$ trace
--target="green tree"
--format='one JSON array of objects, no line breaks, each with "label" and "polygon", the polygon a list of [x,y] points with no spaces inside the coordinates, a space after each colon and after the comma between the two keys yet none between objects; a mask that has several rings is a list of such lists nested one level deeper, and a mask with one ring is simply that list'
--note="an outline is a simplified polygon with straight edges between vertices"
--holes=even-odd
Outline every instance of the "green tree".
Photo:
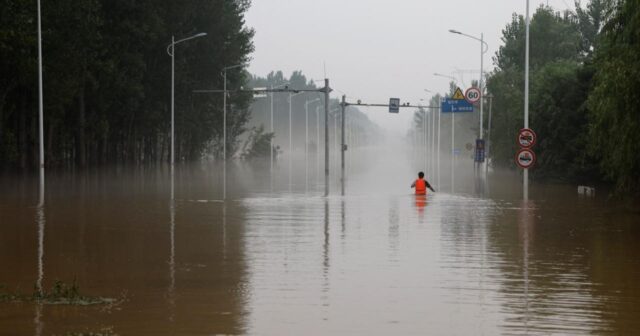
[{"label": "green tree", "polygon": [[244,144],[241,156],[244,160],[249,160],[261,158],[266,158],[270,156],[271,141],[273,137],[273,133],[265,132],[263,124],[259,126],[252,128],[247,139]]},{"label": "green tree", "polygon": [[[571,175],[561,169],[565,163],[575,168],[570,172],[578,172],[577,167],[583,167],[584,155],[576,156],[576,153],[586,152],[586,142],[580,141],[570,150],[563,148],[567,139],[575,136],[574,132],[583,128],[586,123],[586,109],[582,107],[588,87],[577,82],[578,74],[582,60],[582,37],[578,24],[578,19],[569,12],[562,13],[554,12],[552,8],[541,6],[536,11],[531,20],[530,31],[530,70],[531,74],[530,119],[530,126],[538,132],[540,143],[535,149],[542,162],[533,172],[540,176],[571,178]],[[496,54],[494,61],[496,68],[487,79],[488,91],[493,94],[493,128],[491,149],[492,163],[514,167],[513,158],[516,151],[516,136],[523,123],[524,52],[525,48],[525,25],[523,17],[514,15],[511,22],[503,31],[503,45]],[[559,84],[578,86],[567,87]]]},{"label": "green tree", "polygon": [[640,57],[640,2],[633,0],[624,0],[617,3],[603,29],[596,52],[595,61],[596,72],[594,77],[593,90],[588,99],[588,105],[591,112],[591,149],[600,159],[601,167],[608,178],[615,182],[619,192],[638,192],[640,188],[640,122],[640,94],[637,89],[640,85],[640,66],[637,61]]},{"label": "green tree", "polygon": [[[43,28],[45,135],[47,165],[78,165],[112,163],[145,163],[169,160],[170,100],[170,58],[165,51],[174,34],[178,39],[199,32],[208,32],[207,37],[179,45],[176,49],[176,147],[178,160],[197,160],[208,151],[218,158],[222,151],[222,94],[194,96],[193,89],[224,87],[220,73],[223,67],[247,62],[253,47],[252,43],[253,31],[245,26],[244,15],[250,4],[248,0],[191,0],[176,2],[105,0],[62,0],[55,2],[43,2]],[[26,169],[37,165],[37,88],[36,9],[33,2],[21,0],[1,0],[0,35],[0,168]],[[230,94],[229,101],[227,144],[229,156],[235,152],[249,117],[250,94]],[[248,75],[241,69],[229,70],[227,85],[231,91],[247,83]]]}]

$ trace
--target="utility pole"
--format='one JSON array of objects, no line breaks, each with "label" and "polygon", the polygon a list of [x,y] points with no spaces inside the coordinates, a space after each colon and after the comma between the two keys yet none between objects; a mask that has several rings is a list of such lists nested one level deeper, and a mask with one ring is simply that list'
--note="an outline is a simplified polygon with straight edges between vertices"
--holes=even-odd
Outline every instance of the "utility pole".
[{"label": "utility pole", "polygon": [[346,96],[344,95],[342,96],[341,111],[341,150],[340,148],[341,156],[341,195],[345,195],[345,116],[346,100]]},{"label": "utility pole", "polygon": [[223,90],[224,90],[223,97],[223,201],[226,200],[226,143],[227,139],[226,134],[226,124],[227,126],[226,118],[226,107],[227,91],[226,68],[223,72],[224,81]]},{"label": "utility pole", "polygon": [[423,153],[424,157],[424,165],[423,169],[428,171],[427,172],[427,179],[429,172],[427,168],[428,162],[427,156],[428,158],[428,147],[427,143],[428,135],[427,131],[428,125],[427,110],[425,109],[421,109],[423,122],[423,139],[424,149]]},{"label": "utility pole", "polygon": [[452,129],[451,134],[452,134],[451,143],[451,192],[454,193],[454,189],[455,169],[455,114],[453,111],[451,114]]},{"label": "utility pole", "polygon": [[[328,196],[329,188],[328,189],[329,180],[328,182],[329,168],[329,147],[328,142],[329,138],[328,133],[328,117],[329,107],[328,109],[331,89],[329,86],[329,79],[325,79],[325,87],[317,89],[291,89],[287,87],[283,89],[238,89],[227,91],[226,86],[226,73],[224,73],[225,83],[223,90],[194,90],[193,93],[223,93],[224,95],[223,104],[225,105],[223,109],[225,116],[224,120],[225,126],[224,136],[226,139],[226,95],[230,92],[238,92],[257,93],[276,92],[283,93],[287,92],[290,93],[292,92],[297,94],[305,92],[324,93],[325,97],[325,152],[326,156],[325,161],[325,196]],[[224,71],[234,68],[242,66],[245,64],[238,65],[224,68]],[[226,141],[224,152],[226,153]]]},{"label": "utility pole", "polygon": [[488,174],[488,161],[490,156],[491,144],[491,139],[492,117],[492,103],[493,95],[488,93],[487,98],[489,98],[489,115],[487,133],[487,139],[486,148],[485,159],[487,167],[487,169],[485,169],[485,174]]},{"label": "utility pole", "polygon": [[[39,206],[44,206],[44,195],[45,173],[44,151],[43,118],[43,82],[42,59],[42,44],[41,21],[41,9],[40,0],[38,0],[37,5],[38,43],[38,72],[39,108],[39,153],[40,187]],[[37,289],[41,291],[41,288]]]},{"label": "utility pole", "polygon": [[[309,116],[308,105],[315,102],[320,101],[320,97],[315,99],[311,100],[305,102],[305,192],[309,191],[308,190],[308,181],[309,169],[308,165],[309,157]],[[316,111],[317,113],[317,108]]]},{"label": "utility pole", "polygon": [[292,191],[292,157],[293,155],[292,140],[292,94],[290,91],[289,96],[289,150],[288,171],[289,193],[293,192]]},{"label": "utility pole", "polygon": [[[270,132],[271,134],[270,141],[270,188],[271,192],[273,192],[273,148],[274,128],[273,120],[274,104],[274,98],[273,100],[274,93],[270,91]],[[273,85],[271,85],[271,90],[273,90]]]},{"label": "utility pole", "polygon": [[319,178],[321,169],[320,168],[320,130],[320,125],[319,112],[320,106],[316,106],[316,147],[315,145],[316,151],[316,187],[319,183]]},{"label": "utility pole", "polygon": [[[524,128],[529,128],[529,41],[529,28],[530,24],[529,11],[529,0],[526,0],[526,33],[525,68],[525,79],[524,108]],[[526,202],[528,199],[528,168],[525,168],[523,175],[523,198]]]},{"label": "utility pole", "polygon": [[308,127],[309,129],[308,120],[308,105],[309,101],[305,102],[305,193],[308,192],[308,140]]},{"label": "utility pole", "polygon": [[[437,157],[436,148],[436,114],[438,110],[434,108],[431,108],[432,120],[432,138],[431,145],[432,149],[431,150],[432,154],[431,161],[431,165],[433,174],[433,178],[435,179],[436,169],[436,155]],[[430,104],[431,106],[431,101]]]},{"label": "utility pole", "polygon": [[438,131],[437,152],[437,178],[439,188],[441,185],[441,181],[440,176],[441,178],[440,158],[440,154],[441,148],[440,150],[441,138],[441,118],[442,114],[441,107],[441,97],[438,97],[438,105],[440,108],[438,115]]},{"label": "utility pole", "polygon": [[325,77],[325,86],[324,90],[325,98],[325,197],[327,197],[329,192],[329,151],[328,134],[329,128],[328,124],[329,114],[329,102],[330,104],[329,95],[330,91],[329,86],[329,79]]}]

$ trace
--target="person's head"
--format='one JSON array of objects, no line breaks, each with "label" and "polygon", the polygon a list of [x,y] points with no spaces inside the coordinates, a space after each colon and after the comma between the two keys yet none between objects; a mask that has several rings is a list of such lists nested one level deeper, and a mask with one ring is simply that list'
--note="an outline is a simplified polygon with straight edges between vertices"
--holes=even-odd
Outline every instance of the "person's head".
[{"label": "person's head", "polygon": [[424,178],[424,173],[423,172],[419,172],[418,175],[419,178]]}]

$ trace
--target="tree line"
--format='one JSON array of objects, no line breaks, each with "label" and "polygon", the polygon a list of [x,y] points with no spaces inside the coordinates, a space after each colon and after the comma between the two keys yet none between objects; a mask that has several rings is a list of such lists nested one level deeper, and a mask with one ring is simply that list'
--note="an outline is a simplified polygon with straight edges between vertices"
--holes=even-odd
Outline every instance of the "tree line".
[{"label": "tree line", "polygon": [[[575,2],[575,10],[560,12],[548,6],[539,6],[530,20],[530,127],[538,134],[538,142],[534,148],[537,155],[537,164],[530,172],[538,179],[590,184],[603,182],[612,184],[619,194],[638,194],[640,188],[640,62],[640,2],[633,0],[591,0],[587,5]],[[486,93],[493,95],[492,103],[491,162],[494,166],[516,168],[514,158],[517,149],[516,138],[519,129],[523,127],[525,50],[525,20],[523,16],[514,14],[502,33],[502,44],[493,58],[495,69],[487,75]],[[488,123],[488,113],[484,113],[484,124]],[[421,120],[417,114],[416,127]],[[485,112],[489,102],[485,99]]]},{"label": "tree line", "polygon": [[[178,44],[175,49],[175,76],[176,160],[196,160],[208,154],[218,158],[222,152],[222,94],[195,94],[195,89],[221,89],[223,85],[222,67],[246,63],[253,48],[252,39],[254,32],[244,24],[244,15],[250,4],[250,0],[188,0],[176,2],[107,0],[42,1],[42,30],[44,86],[44,127],[46,165],[63,167],[127,163],[143,164],[168,161],[170,148],[170,108],[171,58],[166,51],[173,35],[177,40],[202,32],[208,36]],[[36,166],[38,154],[37,27],[35,2],[23,0],[0,0],[0,24],[0,170],[27,170]],[[250,116],[251,94],[230,94],[228,101],[228,153],[234,153],[239,147],[240,137]],[[238,88],[248,80],[248,74],[241,69],[228,70],[227,85],[229,89]]]}]

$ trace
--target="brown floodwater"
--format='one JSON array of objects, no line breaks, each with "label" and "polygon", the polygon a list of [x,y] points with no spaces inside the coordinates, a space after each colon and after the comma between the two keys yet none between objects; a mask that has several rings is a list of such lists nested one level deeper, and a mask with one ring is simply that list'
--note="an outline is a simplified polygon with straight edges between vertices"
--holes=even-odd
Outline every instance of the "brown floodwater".
[{"label": "brown floodwater", "polygon": [[348,163],[347,195],[340,197],[333,177],[331,195],[325,198],[314,160],[307,171],[302,160],[294,161],[295,173],[289,186],[286,161],[277,163],[275,178],[269,178],[269,165],[237,164],[230,168],[227,201],[222,203],[220,167],[204,165],[177,168],[174,185],[175,201],[171,201],[171,186],[168,168],[118,168],[82,173],[48,173],[44,206],[38,206],[38,182],[28,177],[0,179],[0,281],[5,291],[31,294],[37,284],[50,289],[56,280],[78,284],[81,294],[122,299],[114,306],[39,305],[32,302],[0,302],[0,335],[50,335],[107,330],[112,335],[205,335],[228,334],[276,335],[364,335],[637,334],[640,329],[640,218],[638,207],[607,200],[605,192],[594,198],[579,197],[573,185],[532,184],[529,202],[522,201],[521,182],[517,174],[491,174],[485,183],[476,183],[462,161],[453,193],[446,177],[426,199],[410,195],[417,164],[396,151],[377,149],[350,153],[359,159]]}]

